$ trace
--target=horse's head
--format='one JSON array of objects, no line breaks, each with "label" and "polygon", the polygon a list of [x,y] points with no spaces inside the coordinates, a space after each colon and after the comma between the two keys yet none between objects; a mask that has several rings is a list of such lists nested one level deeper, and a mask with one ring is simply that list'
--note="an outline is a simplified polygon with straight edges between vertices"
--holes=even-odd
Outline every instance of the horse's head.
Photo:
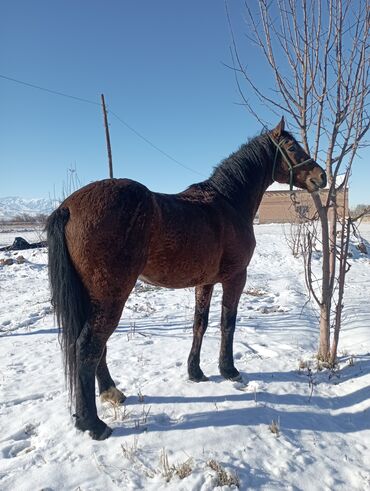
[{"label": "horse's head", "polygon": [[325,187],[327,182],[326,174],[322,167],[318,165],[316,161],[312,159],[290,133],[284,130],[284,118],[282,117],[280,123],[271,131],[268,134],[275,147],[275,154],[272,173],[272,179],[281,183],[289,183],[292,190],[293,185],[299,188],[304,189],[311,193]]}]

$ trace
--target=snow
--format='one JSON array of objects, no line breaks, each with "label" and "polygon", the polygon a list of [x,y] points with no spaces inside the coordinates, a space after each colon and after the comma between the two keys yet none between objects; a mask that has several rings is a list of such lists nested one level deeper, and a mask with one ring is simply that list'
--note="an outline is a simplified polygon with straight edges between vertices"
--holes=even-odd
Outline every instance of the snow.
[{"label": "snow", "polygon": [[[55,323],[49,303],[46,249],[0,253],[0,258],[24,255],[26,263],[0,267],[0,487],[1,491],[52,490],[191,490],[234,489],[239,479],[240,489],[286,490],[370,490],[370,261],[368,256],[354,255],[348,277],[344,311],[344,325],[340,343],[340,365],[337,371],[317,371],[315,360],[318,334],[316,312],[307,302],[301,259],[291,256],[281,225],[260,225],[255,227],[257,248],[248,271],[248,281],[240,302],[234,348],[236,365],[243,375],[243,382],[228,382],[218,375],[219,328],[221,288],[216,287],[211,307],[210,322],[202,347],[201,366],[210,381],[197,384],[187,380],[186,362],[192,339],[193,289],[165,290],[138,283],[128,301],[119,325],[108,344],[108,364],[117,385],[128,397],[125,405],[116,407],[98,402],[99,415],[115,430],[108,440],[97,442],[75,430],[70,417]],[[12,243],[16,234],[35,241],[34,230],[26,233],[12,231],[0,234],[0,246]],[[226,471],[230,486],[221,487],[222,479],[217,480],[217,464]],[[362,224],[362,234],[370,241],[370,224]]]},{"label": "snow", "polygon": [[[267,191],[281,191],[279,192],[286,191],[290,191],[290,184],[280,183],[276,181],[275,181],[268,187]],[[345,178],[345,174],[341,174],[337,176],[336,181],[336,187],[339,187],[343,182]],[[293,185],[293,190],[296,191],[300,191],[300,189],[294,186]],[[328,182],[325,188],[325,189],[329,189],[329,184]]]}]

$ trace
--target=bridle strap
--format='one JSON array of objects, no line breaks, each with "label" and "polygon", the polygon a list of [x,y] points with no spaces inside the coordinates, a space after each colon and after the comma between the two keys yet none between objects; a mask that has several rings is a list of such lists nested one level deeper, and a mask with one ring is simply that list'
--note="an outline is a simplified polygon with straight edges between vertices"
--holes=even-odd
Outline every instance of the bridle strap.
[{"label": "bridle strap", "polygon": [[282,139],[281,142],[277,142],[273,139],[271,135],[268,135],[276,148],[272,171],[272,178],[275,182],[275,177],[276,165],[279,152],[287,164],[289,169],[290,177],[290,191],[294,190],[293,189],[293,173],[294,169],[302,166],[312,161],[314,159],[309,158],[300,163],[294,164],[288,156],[284,152],[281,146],[285,139]]}]

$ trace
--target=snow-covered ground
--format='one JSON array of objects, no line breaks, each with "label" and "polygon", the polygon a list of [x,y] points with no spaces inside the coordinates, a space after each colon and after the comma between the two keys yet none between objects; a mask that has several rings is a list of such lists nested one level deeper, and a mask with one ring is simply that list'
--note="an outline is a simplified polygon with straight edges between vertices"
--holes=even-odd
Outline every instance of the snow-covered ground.
[{"label": "snow-covered ground", "polygon": [[[0,258],[24,255],[26,263],[0,267],[0,487],[1,491],[46,490],[211,490],[223,484],[226,491],[239,483],[240,489],[343,490],[370,490],[370,258],[356,255],[349,273],[340,346],[340,367],[336,372],[317,371],[314,357],[317,345],[318,331],[315,311],[307,305],[301,260],[293,258],[286,244],[282,225],[256,225],[257,248],[249,269],[248,281],[240,302],[234,349],[236,364],[249,384],[226,381],[217,374],[221,288],[216,288],[211,307],[210,324],[203,343],[201,366],[211,381],[197,384],[187,381],[186,362],[192,339],[193,290],[164,290],[139,284],[130,297],[119,325],[108,344],[108,362],[114,379],[128,397],[124,406],[98,405],[100,415],[115,430],[108,440],[97,442],[74,429],[69,413],[56,328],[49,302],[46,249],[0,253]],[[34,242],[40,240],[39,233],[11,232],[0,233],[0,246],[12,243],[16,234]],[[370,224],[363,224],[362,233],[370,241]]]}]

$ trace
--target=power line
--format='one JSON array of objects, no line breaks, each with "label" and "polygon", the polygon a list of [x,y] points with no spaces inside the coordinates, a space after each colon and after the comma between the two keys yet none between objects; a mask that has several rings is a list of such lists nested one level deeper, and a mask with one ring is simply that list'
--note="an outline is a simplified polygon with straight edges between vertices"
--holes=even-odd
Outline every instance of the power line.
[{"label": "power line", "polygon": [[[115,118],[136,135],[156,150],[169,159],[181,167],[198,175],[204,177],[204,175],[192,168],[187,166],[176,159],[153,143],[147,138],[135,129],[110,109],[109,111]],[[99,106],[102,105],[98,102],[57,91],[34,84],[0,74],[0,78],[23,85],[32,88],[40,90],[46,92],[50,94],[56,95],[83,102]]]},{"label": "power line", "polygon": [[9,81],[15,82],[22,85],[33,88],[50,93],[56,95],[65,97],[83,102],[100,106],[100,103],[96,102],[86,99],[74,96],[53,90],[33,84],[9,77],[0,74],[0,77]]},{"label": "power line", "polygon": [[109,112],[119,121],[139,137],[159,152],[180,166],[198,175],[203,177],[204,175],[201,173],[183,164],[173,157],[164,151],[154,144],[144,136],[119,117],[116,113],[111,110]]}]

